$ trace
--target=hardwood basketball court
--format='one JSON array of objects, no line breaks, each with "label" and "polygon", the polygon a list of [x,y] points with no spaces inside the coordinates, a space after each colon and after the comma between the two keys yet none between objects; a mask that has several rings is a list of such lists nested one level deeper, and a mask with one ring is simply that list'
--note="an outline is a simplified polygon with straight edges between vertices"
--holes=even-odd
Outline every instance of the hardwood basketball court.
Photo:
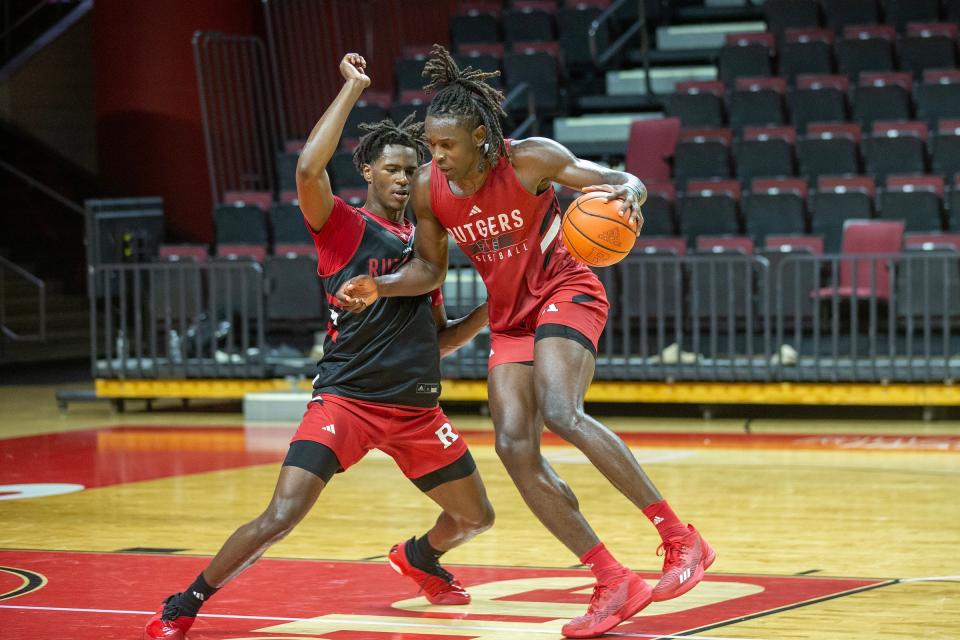
[{"label": "hardwood basketball court", "polygon": [[[625,440],[682,517],[695,523],[719,553],[703,584],[678,600],[653,604],[610,637],[746,639],[960,638],[960,504],[955,497],[960,473],[960,433],[956,422],[785,420],[736,420],[604,418]],[[65,416],[57,413],[53,387],[7,387],[0,389],[0,638],[139,639],[144,621],[166,595],[187,585],[229,534],[266,505],[293,425],[244,425],[240,415],[203,408],[188,413],[169,401],[154,411],[111,414],[105,404],[73,405]],[[493,451],[490,420],[475,415],[454,417],[471,445],[498,514],[495,528],[444,557],[475,597],[467,608],[433,607],[417,596],[414,584],[394,574],[384,562],[389,545],[427,529],[437,514],[433,505],[402,477],[390,459],[376,453],[334,480],[301,527],[207,605],[189,637],[196,640],[324,638],[330,640],[558,639],[561,623],[585,609],[593,578],[527,511]],[[655,580],[660,561],[653,553],[659,541],[652,526],[609,485],[578,451],[547,435],[545,454],[577,493],[587,517],[616,556],[646,578]]]}]

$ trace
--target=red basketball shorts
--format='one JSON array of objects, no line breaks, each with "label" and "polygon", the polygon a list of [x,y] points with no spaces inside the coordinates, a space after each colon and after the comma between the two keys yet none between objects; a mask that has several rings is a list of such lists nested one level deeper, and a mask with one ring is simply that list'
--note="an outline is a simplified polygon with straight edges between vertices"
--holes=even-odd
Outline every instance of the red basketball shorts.
[{"label": "red basketball shorts", "polygon": [[559,288],[546,298],[539,310],[521,327],[505,331],[491,332],[490,337],[491,349],[487,369],[506,363],[528,363],[534,361],[534,344],[537,339],[556,336],[572,338],[596,354],[598,342],[606,323],[609,306],[602,288],[598,282],[599,291],[593,288]]},{"label": "red basketball shorts", "polygon": [[297,431],[291,441],[308,440],[324,445],[333,451],[344,470],[357,463],[372,449],[378,449],[392,457],[407,478],[415,479],[452,464],[467,452],[467,445],[438,405],[430,409],[373,403],[321,393],[322,404],[315,399],[310,402]]}]

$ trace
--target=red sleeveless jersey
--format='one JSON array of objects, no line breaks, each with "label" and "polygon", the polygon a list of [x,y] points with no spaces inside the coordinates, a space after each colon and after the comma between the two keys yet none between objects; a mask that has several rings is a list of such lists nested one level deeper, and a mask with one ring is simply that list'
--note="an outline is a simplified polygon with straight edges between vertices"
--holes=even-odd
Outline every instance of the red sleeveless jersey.
[{"label": "red sleeveless jersey", "polygon": [[[534,330],[540,310],[548,297],[559,289],[581,289],[602,295],[603,287],[594,273],[571,257],[560,237],[561,214],[553,186],[539,195],[533,195],[523,187],[507,157],[501,157],[477,193],[464,197],[454,195],[444,174],[433,164],[431,171],[431,205],[436,218],[452,235],[463,252],[470,258],[486,285],[491,331]],[[508,153],[511,143],[506,140]]]}]

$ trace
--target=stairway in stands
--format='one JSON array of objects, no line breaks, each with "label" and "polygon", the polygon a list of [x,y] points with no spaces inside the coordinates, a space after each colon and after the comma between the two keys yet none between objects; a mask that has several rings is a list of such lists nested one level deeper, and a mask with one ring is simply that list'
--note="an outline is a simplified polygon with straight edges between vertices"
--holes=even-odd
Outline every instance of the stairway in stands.
[{"label": "stairway in stands", "polygon": [[[45,146],[27,133],[0,119],[0,159],[18,173],[0,167],[0,256],[44,281],[46,293],[46,340],[14,340],[0,335],[0,367],[31,362],[68,360],[89,357],[89,320],[85,281],[84,223],[82,214],[50,197],[40,185],[80,207],[85,198],[105,195],[96,177],[63,158],[56,150]],[[22,68],[26,58],[40,50],[83,2],[79,0],[8,0],[0,18],[0,62],[0,81],[6,81],[8,74]],[[35,337],[41,327],[37,288],[10,270],[0,269],[4,287],[6,326],[19,335]],[[29,176],[34,183],[17,176]]]},{"label": "stairway in stands", "polygon": [[619,67],[605,72],[603,82],[604,92],[579,96],[576,100],[576,114],[555,119],[553,136],[579,155],[598,158],[621,157],[626,144],[630,122],[638,119],[663,117],[666,99],[680,82],[717,80],[716,58],[727,33],[762,32],[766,29],[762,11],[745,0],[708,0],[700,5],[686,6],[681,2],[667,4],[670,8],[648,14],[648,23],[657,25],[650,41],[650,85],[655,95],[647,95],[646,75],[638,45],[626,51],[625,60]]},{"label": "stairway in stands", "polygon": [[[42,342],[32,340],[20,341],[0,340],[0,367],[17,364],[82,359],[88,357],[90,350],[89,307],[86,293],[64,292],[61,282],[46,280],[46,340]],[[23,281],[8,276],[6,284],[6,325],[17,334],[30,336],[35,335],[39,329],[38,293],[36,288]]]}]

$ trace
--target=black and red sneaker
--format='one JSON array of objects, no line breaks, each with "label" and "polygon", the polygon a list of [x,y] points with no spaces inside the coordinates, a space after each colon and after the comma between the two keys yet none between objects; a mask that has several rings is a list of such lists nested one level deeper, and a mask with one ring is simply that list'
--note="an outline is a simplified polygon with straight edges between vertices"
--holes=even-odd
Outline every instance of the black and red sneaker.
[{"label": "black and red sneaker", "polygon": [[180,592],[165,599],[161,608],[148,622],[145,627],[143,636],[144,640],[185,640],[187,632],[195,621],[195,616],[184,615],[179,604]]},{"label": "black and red sneaker", "polygon": [[411,564],[406,553],[406,543],[402,542],[392,546],[388,556],[388,561],[391,567],[398,573],[408,577],[415,581],[429,602],[436,605],[462,605],[469,604],[471,600],[470,595],[450,573],[437,564],[428,572],[420,569]]}]

